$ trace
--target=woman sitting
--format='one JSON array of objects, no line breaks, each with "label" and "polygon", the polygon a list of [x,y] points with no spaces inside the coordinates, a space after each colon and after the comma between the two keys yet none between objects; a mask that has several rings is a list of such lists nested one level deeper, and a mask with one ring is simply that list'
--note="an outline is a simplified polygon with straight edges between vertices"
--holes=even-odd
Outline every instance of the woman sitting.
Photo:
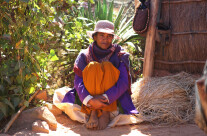
[{"label": "woman sitting", "polygon": [[[75,78],[74,83],[74,87],[82,104],[81,111],[87,115],[89,115],[89,119],[86,124],[87,129],[105,129],[110,121],[110,112],[117,111],[117,104],[119,104],[119,109],[122,109],[124,114],[136,114],[138,113],[132,102],[130,95],[131,94],[130,87],[131,84],[129,70],[129,56],[120,46],[116,44],[112,44],[112,41],[114,38],[119,39],[114,33],[114,24],[109,21],[105,20],[97,21],[94,31],[88,31],[87,33],[94,41],[87,49],[79,53],[74,65]],[[63,101],[67,103],[68,98],[67,93]]]}]

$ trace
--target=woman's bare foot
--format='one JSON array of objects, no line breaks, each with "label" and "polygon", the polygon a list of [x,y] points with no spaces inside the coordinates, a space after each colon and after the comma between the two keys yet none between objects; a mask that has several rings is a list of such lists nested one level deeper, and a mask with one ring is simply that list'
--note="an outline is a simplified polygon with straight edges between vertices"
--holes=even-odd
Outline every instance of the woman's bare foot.
[{"label": "woman's bare foot", "polygon": [[108,125],[110,121],[110,113],[107,111],[103,111],[103,114],[99,117],[98,121],[98,125],[97,129],[101,130],[105,129]]},{"label": "woman's bare foot", "polygon": [[86,128],[91,129],[96,128],[98,125],[98,119],[96,110],[93,110],[92,109],[91,114],[87,123],[86,124]]}]

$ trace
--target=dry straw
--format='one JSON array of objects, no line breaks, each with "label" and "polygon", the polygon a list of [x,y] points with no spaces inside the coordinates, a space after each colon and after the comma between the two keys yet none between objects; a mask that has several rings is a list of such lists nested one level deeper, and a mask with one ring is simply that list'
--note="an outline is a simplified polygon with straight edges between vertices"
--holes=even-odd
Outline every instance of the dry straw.
[{"label": "dry straw", "polygon": [[195,111],[194,107],[195,103],[194,92],[194,87],[195,79],[189,74],[183,72],[173,76],[145,78],[140,80],[133,84],[132,89],[133,93],[132,98],[135,105],[135,106],[140,113],[140,118],[141,118],[145,121],[161,125],[174,125],[193,121]]}]

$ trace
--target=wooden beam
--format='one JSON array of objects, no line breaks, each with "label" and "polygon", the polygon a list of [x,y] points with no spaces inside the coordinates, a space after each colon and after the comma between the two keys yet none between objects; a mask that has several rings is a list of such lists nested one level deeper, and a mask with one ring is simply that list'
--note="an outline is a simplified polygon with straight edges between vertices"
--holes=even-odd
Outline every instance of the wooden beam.
[{"label": "wooden beam", "polygon": [[151,0],[150,7],[150,18],[147,34],[146,39],[145,50],[144,57],[143,74],[144,77],[151,77],[153,75],[154,61],[155,42],[155,35],[156,31],[157,17],[158,13],[159,5],[160,0]]},{"label": "wooden beam", "polygon": [[135,11],[136,13],[136,9],[141,5],[141,2],[138,0],[134,0],[135,6]]},{"label": "wooden beam", "polygon": [[155,60],[156,63],[159,63],[171,65],[176,65],[180,64],[178,65],[187,64],[205,64],[206,62],[207,61],[202,61],[190,60],[186,61],[172,62],[160,60]]},{"label": "wooden beam", "polygon": [[173,32],[170,34],[175,35],[182,35],[195,34],[207,34],[207,31],[192,31],[188,32]]},{"label": "wooden beam", "polygon": [[206,0],[189,0],[183,1],[185,0],[181,0],[179,1],[169,1],[171,2],[167,1],[164,1],[161,3],[166,4],[170,4],[168,3],[173,4],[177,4],[184,3],[197,2],[201,2]]}]

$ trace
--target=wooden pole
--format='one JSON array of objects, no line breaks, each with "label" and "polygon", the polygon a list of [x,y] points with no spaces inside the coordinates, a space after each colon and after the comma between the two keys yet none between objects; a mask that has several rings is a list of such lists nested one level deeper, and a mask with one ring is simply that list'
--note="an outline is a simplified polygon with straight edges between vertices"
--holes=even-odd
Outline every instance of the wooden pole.
[{"label": "wooden pole", "polygon": [[146,38],[145,50],[144,57],[143,74],[144,77],[151,77],[153,75],[154,61],[155,42],[155,35],[156,31],[157,17],[158,13],[159,5],[160,0],[151,0],[150,7],[150,19],[147,33]]},{"label": "wooden pole", "polygon": [[[6,133],[14,122],[18,117],[20,114],[26,107],[24,104],[20,109],[12,118],[5,127],[4,129],[4,133]],[[35,96],[40,92],[40,89],[34,93],[30,98],[28,101],[30,103]]]},{"label": "wooden pole", "polygon": [[141,5],[141,2],[138,0],[134,0],[135,6],[135,13],[137,8],[138,7]]}]

